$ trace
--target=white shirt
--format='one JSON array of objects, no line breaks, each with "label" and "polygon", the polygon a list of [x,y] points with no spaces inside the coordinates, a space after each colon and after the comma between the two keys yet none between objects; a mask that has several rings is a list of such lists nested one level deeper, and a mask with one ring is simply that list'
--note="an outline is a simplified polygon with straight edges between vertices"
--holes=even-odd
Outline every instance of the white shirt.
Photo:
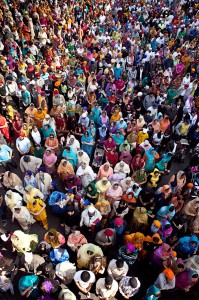
[{"label": "white shirt", "polygon": [[89,285],[95,282],[95,276],[93,272],[89,271],[87,271],[90,275],[90,279],[86,282],[85,282],[81,280],[81,275],[84,270],[80,270],[82,271],[77,271],[74,276],[74,281],[77,282],[78,282],[78,283],[81,287],[85,289],[88,288]]},{"label": "white shirt", "polygon": [[102,278],[98,279],[98,280],[96,284],[96,294],[103,298],[105,298],[114,297],[118,290],[118,284],[116,280],[113,280],[112,285],[110,289],[107,289],[105,285],[105,278]]}]

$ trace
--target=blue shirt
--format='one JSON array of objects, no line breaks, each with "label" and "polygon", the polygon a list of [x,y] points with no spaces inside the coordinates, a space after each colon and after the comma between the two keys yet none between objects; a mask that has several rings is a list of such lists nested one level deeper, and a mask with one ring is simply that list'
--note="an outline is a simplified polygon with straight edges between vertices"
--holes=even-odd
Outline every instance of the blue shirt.
[{"label": "blue shirt", "polygon": [[10,158],[10,154],[12,150],[11,148],[6,145],[1,145],[0,148],[0,162],[5,162],[9,160]]},{"label": "blue shirt", "polygon": [[26,137],[25,136],[23,140],[22,140],[19,138],[17,138],[16,142],[16,146],[19,148],[20,152],[24,153],[27,152],[27,149],[28,151],[31,145],[30,140]]}]

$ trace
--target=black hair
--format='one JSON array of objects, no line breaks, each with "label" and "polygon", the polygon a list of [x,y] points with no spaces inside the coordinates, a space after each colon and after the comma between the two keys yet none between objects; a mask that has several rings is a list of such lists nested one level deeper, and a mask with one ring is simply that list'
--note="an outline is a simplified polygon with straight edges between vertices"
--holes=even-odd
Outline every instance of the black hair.
[{"label": "black hair", "polygon": [[122,268],[124,265],[124,261],[121,259],[117,259],[116,264],[117,268]]},{"label": "black hair", "polygon": [[135,277],[132,277],[131,279],[130,277],[129,284],[132,288],[136,288],[137,286],[137,281]]},{"label": "black hair", "polygon": [[87,271],[83,271],[80,276],[81,280],[84,282],[88,282],[90,278],[90,273]]}]

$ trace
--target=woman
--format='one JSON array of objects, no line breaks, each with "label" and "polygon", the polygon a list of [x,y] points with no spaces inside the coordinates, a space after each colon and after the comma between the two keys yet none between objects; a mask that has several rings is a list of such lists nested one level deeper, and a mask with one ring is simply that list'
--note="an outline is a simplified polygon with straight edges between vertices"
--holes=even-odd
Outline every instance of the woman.
[{"label": "woman", "polygon": [[22,196],[15,192],[13,192],[10,190],[6,192],[5,196],[5,200],[7,207],[11,210],[13,209],[15,205],[22,205]]},{"label": "woman", "polygon": [[33,152],[35,157],[42,159],[43,157],[44,151],[45,153],[45,148],[40,145],[41,144],[35,144],[34,152]]},{"label": "woman", "polygon": [[160,121],[160,128],[161,132],[165,133],[166,130],[170,127],[170,123],[169,118],[170,117],[166,116]]},{"label": "woman", "polygon": [[140,116],[137,120],[137,125],[140,131],[141,129],[142,131],[143,126],[145,125],[145,121],[143,116],[141,114]]},{"label": "woman", "polygon": [[113,169],[110,165],[109,162],[106,162],[106,163],[102,165],[99,169],[97,176],[98,181],[99,180],[103,178],[103,177],[107,177],[107,178],[113,174]]},{"label": "woman", "polygon": [[155,167],[154,171],[149,174],[147,180],[147,186],[148,188],[152,188],[156,189],[157,187],[157,185],[160,180],[161,175],[158,169],[156,168]]},{"label": "woman", "polygon": [[135,182],[140,186],[144,185],[147,181],[147,173],[146,173],[144,168],[142,168],[138,170],[133,173],[132,178],[134,181]]},{"label": "woman", "polygon": [[93,152],[94,145],[95,143],[93,138],[91,134],[90,136],[88,131],[85,131],[85,132],[81,139],[81,145],[82,143],[81,149],[87,153],[89,157],[90,155],[90,158]]},{"label": "woman", "polygon": [[18,204],[19,205],[15,205],[12,210],[12,221],[13,223],[15,218],[16,219],[22,228],[25,232],[28,232],[29,229],[31,224],[35,223],[35,221],[29,211],[25,206],[22,206]]},{"label": "woman", "polygon": [[91,182],[87,187],[84,188],[86,189],[84,189],[86,193],[85,198],[86,199],[87,199],[93,204],[95,204],[97,201],[98,196],[98,192],[96,187],[94,183],[95,182]]},{"label": "woman", "polygon": [[95,185],[99,194],[98,201],[106,200],[106,193],[109,188],[111,185],[111,184],[106,177],[104,177],[95,184],[97,185]]},{"label": "woman", "polygon": [[69,146],[66,146],[62,154],[62,156],[65,160],[65,157],[69,163],[71,163],[74,169],[76,168],[77,164],[77,155],[74,150],[71,150],[73,149]]},{"label": "woman", "polygon": [[151,260],[154,265],[158,267],[162,267],[164,262],[165,261],[173,257],[174,255],[174,253],[169,245],[165,243],[164,243],[156,249],[153,253],[151,257]]},{"label": "woman", "polygon": [[78,169],[77,170],[76,175],[80,177],[81,179],[82,186],[85,187],[89,185],[94,179],[95,181],[96,175],[93,170],[90,166],[86,165],[86,163],[82,162]]},{"label": "woman", "polygon": [[118,129],[117,124],[116,126],[115,122],[111,121],[109,127],[108,126],[109,135],[112,135],[116,133]]},{"label": "woman", "polygon": [[55,176],[56,170],[56,165],[57,157],[53,152],[51,149],[47,148],[44,153],[43,158],[43,162],[45,166],[46,172],[50,174],[51,176]]},{"label": "woman", "polygon": [[112,151],[112,150],[116,150],[116,143],[111,136],[109,137],[108,138],[104,143],[104,149],[106,153]]},{"label": "woman", "polygon": [[35,148],[37,144],[40,145],[41,143],[41,135],[37,127],[35,126],[33,126],[31,132],[31,136],[35,145]]},{"label": "woman", "polygon": [[161,295],[161,290],[154,285],[153,285],[148,288],[144,299],[147,300],[158,300]]},{"label": "woman", "polygon": [[126,178],[121,180],[120,185],[122,189],[123,192],[125,192],[130,188],[132,187],[134,182],[131,180],[131,177],[126,177]]},{"label": "woman", "polygon": [[102,251],[100,247],[90,243],[88,243],[83,245],[78,249],[77,256],[77,266],[79,269],[86,268],[87,268],[89,263],[90,259],[96,255],[101,255],[102,257],[104,256]]},{"label": "woman", "polygon": [[119,147],[124,141],[124,136],[122,135],[120,130],[117,130],[116,134],[113,135],[113,139],[116,144],[117,148],[118,150],[119,148]]},{"label": "woman", "polygon": [[177,174],[178,175],[174,175],[170,178],[169,183],[170,184],[176,181],[177,187],[176,189],[177,191],[181,191],[184,186],[185,186],[186,182],[186,176],[184,172],[185,171],[180,170]]},{"label": "woman", "polygon": [[133,216],[130,223],[131,223],[131,227],[133,227],[133,230],[136,231],[139,229],[144,231],[148,225],[148,216],[146,208],[142,207],[136,207],[133,213]]},{"label": "woman", "polygon": [[188,269],[183,272],[177,275],[176,278],[176,288],[183,290],[186,292],[189,292],[192,287],[198,283],[199,276],[196,270],[190,269]]},{"label": "woman", "polygon": [[172,158],[172,153],[170,152],[166,153],[165,153],[161,156],[161,160],[157,163],[156,164],[156,165],[160,172],[164,174],[166,171],[167,173],[167,167],[168,163]]},{"label": "woman", "polygon": [[27,276],[22,276],[19,281],[18,286],[19,292],[20,290],[20,295],[23,297],[29,298],[30,297],[34,299],[38,299],[39,295],[39,291],[38,287],[39,281],[39,277],[35,275],[25,275]]},{"label": "woman", "polygon": [[109,218],[112,219],[115,217],[124,218],[124,217],[127,213],[128,215],[129,209],[125,201],[123,200],[118,200],[120,201],[115,201],[113,204],[113,208],[112,210]]},{"label": "woman", "polygon": [[112,184],[108,189],[106,193],[107,200],[109,201],[112,206],[114,202],[121,199],[121,198],[123,194],[122,189],[117,182],[116,182]]},{"label": "woman", "polygon": [[12,125],[14,133],[14,136],[16,140],[19,137],[21,130],[23,122],[21,118],[20,113],[19,115],[18,113],[14,115],[14,119],[12,121]]},{"label": "woman", "polygon": [[45,148],[51,149],[54,153],[57,153],[59,149],[59,142],[57,138],[55,137],[54,133],[50,133],[49,137],[46,138],[45,143]]},{"label": "woman", "polygon": [[24,254],[27,252],[33,252],[35,251],[38,244],[38,236],[35,234],[26,234],[24,233],[20,230],[15,230],[11,238],[12,246],[13,246],[13,250],[15,250],[20,254]]},{"label": "woman", "polygon": [[65,159],[62,159],[58,167],[57,172],[60,177],[62,181],[65,181],[68,175],[73,174],[75,174],[74,171],[73,167],[71,163]]},{"label": "woman", "polygon": [[98,122],[100,126],[106,125],[108,128],[109,122],[109,117],[107,116],[107,112],[106,111],[102,111],[102,112],[99,118],[99,122]]},{"label": "woman", "polygon": [[122,98],[122,96],[125,90],[125,81],[123,81],[121,77],[119,79],[115,81],[115,83],[117,91],[117,96],[120,98]]},{"label": "woman", "polygon": [[27,204],[29,201],[33,201],[34,197],[37,196],[41,199],[44,199],[44,195],[43,194],[40,190],[33,187],[29,185],[27,186],[26,187],[24,191],[23,198],[23,199]]},{"label": "woman", "polygon": [[171,236],[173,229],[171,225],[171,223],[166,220],[164,220],[161,224],[161,226],[159,230],[158,229],[158,234],[159,234],[163,242],[166,242],[166,239],[170,237],[168,236]]},{"label": "woman", "polygon": [[116,150],[110,150],[112,151],[105,152],[105,157],[107,162],[109,163],[112,168],[116,167],[115,166],[118,162],[118,156],[119,158],[118,153]]},{"label": "woman", "polygon": [[144,156],[145,161],[145,165],[144,167],[146,172],[149,173],[153,171],[155,167],[155,160],[159,158],[159,154],[156,152],[154,148],[151,148],[147,151],[146,152]]},{"label": "woman", "polygon": [[46,205],[42,200],[37,197],[35,197],[33,201],[29,201],[27,204],[27,208],[36,221],[37,221],[41,222],[45,230],[48,230],[48,224],[46,210]]},{"label": "woman", "polygon": [[108,131],[107,127],[104,123],[102,126],[102,127],[99,128],[99,140],[102,145],[106,139],[107,135],[107,131]]},{"label": "woman", "polygon": [[101,214],[102,218],[100,223],[100,227],[103,228],[104,228],[107,222],[109,215],[111,211],[111,207],[109,201],[105,200],[100,200],[102,201],[98,201],[95,205],[96,209],[98,209],[98,210]]},{"label": "woman", "polygon": [[45,140],[49,137],[50,137],[51,134],[55,135],[55,133],[51,126],[49,124],[45,124],[41,129],[41,132],[44,140]]},{"label": "woman", "polygon": [[164,219],[166,219],[170,221],[171,221],[174,216],[175,216],[175,209],[173,204],[171,204],[167,206],[162,206],[158,211],[156,215],[155,219],[161,222],[163,222]]},{"label": "woman", "polygon": [[64,244],[65,244],[65,239],[63,235],[54,229],[53,228],[51,229],[46,233],[44,237],[44,241],[45,241],[49,244],[50,244],[53,249],[57,249],[58,248]]},{"label": "woman", "polygon": [[95,275],[100,274],[98,275],[103,274],[104,274],[106,267],[106,257],[102,256],[98,254],[97,254],[91,258],[88,264],[88,269],[94,273]]},{"label": "woman", "polygon": [[127,151],[124,150],[124,152],[123,150],[119,158],[120,162],[122,160],[123,161],[127,164],[130,165],[132,160],[132,158],[131,154]]},{"label": "woman", "polygon": [[56,127],[56,131],[58,138],[59,138],[65,134],[66,132],[67,127],[66,126],[66,121],[63,115],[61,114],[57,114],[56,118],[55,116]]},{"label": "woman", "polygon": [[79,177],[74,174],[69,175],[67,176],[65,181],[66,189],[66,190],[71,189],[73,189],[74,192],[76,192],[81,189],[82,185],[81,186],[81,181],[80,177]]},{"label": "woman", "polygon": [[37,188],[37,183],[35,177],[31,171],[29,170],[28,169],[25,173],[24,182],[24,188],[29,185],[34,187]]},{"label": "woman", "polygon": [[140,232],[134,232],[136,233],[129,234],[124,236],[124,242],[125,244],[130,243],[133,245],[134,245],[134,247],[140,251],[143,249],[143,245],[145,238],[144,234]]},{"label": "woman", "polygon": [[131,168],[133,172],[134,172],[141,169],[142,168],[144,168],[145,164],[145,162],[141,155],[142,154],[136,154],[133,158],[131,164]]}]

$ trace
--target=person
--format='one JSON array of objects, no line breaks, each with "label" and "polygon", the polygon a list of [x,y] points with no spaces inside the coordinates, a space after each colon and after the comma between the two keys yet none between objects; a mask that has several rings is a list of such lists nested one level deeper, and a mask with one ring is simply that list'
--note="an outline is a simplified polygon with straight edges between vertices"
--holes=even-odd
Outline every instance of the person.
[{"label": "person", "polygon": [[117,281],[112,278],[112,277],[108,275],[104,278],[100,278],[96,283],[96,293],[98,297],[99,295],[99,299],[103,299],[108,300],[113,298],[116,294],[118,290],[118,285]]},{"label": "person", "polygon": [[114,202],[120,200],[122,196],[123,192],[122,193],[122,189],[117,182],[114,182],[108,189],[106,193],[106,196],[111,205],[113,206]]},{"label": "person", "polygon": [[0,143],[0,162],[4,167],[7,171],[7,167],[8,169],[10,162],[12,165],[12,160],[13,150],[9,147],[7,145],[3,144],[1,145]]},{"label": "person", "polygon": [[27,170],[31,171],[34,174],[36,174],[38,170],[38,169],[41,165],[42,163],[42,159],[29,155],[25,155],[21,157],[20,162],[20,168],[23,173]]},{"label": "person", "polygon": [[133,227],[134,231],[136,231],[140,229],[146,228],[148,225],[148,216],[147,211],[145,207],[136,207],[134,211],[133,212],[133,216],[131,220],[131,226]]},{"label": "person", "polygon": [[92,257],[96,255],[104,256],[103,255],[103,253],[100,247],[95,245],[91,243],[86,243],[88,244],[84,244],[78,249],[77,256],[77,266],[79,269],[88,267],[89,262]]},{"label": "person", "polygon": [[155,286],[161,290],[169,290],[175,288],[175,276],[173,272],[170,268],[166,268],[162,273],[160,273],[154,284]]},{"label": "person", "polygon": [[80,177],[81,178],[81,182],[83,187],[87,187],[96,177],[96,175],[91,167],[85,164],[87,163],[84,162],[83,161],[77,170],[76,175]]},{"label": "person", "polygon": [[189,292],[189,291],[192,287],[198,283],[198,279],[199,277],[198,272],[192,269],[188,269],[183,272],[182,272],[176,276],[176,288],[181,289],[179,290],[184,290],[185,292]]},{"label": "person", "polygon": [[129,165],[124,162],[125,161],[121,161],[117,163],[114,169],[114,172],[117,173],[121,175],[123,179],[127,177],[130,172],[130,170]]},{"label": "person", "polygon": [[38,188],[42,193],[44,195],[44,199],[45,199],[49,196],[50,192],[50,188],[52,181],[51,175],[46,172],[44,167],[40,167],[39,169],[38,167],[38,172],[35,176],[35,178]]},{"label": "person", "polygon": [[64,227],[66,236],[67,235],[68,235],[72,229],[73,226],[78,226],[76,225],[80,223],[80,214],[78,210],[78,209],[73,206],[74,203],[69,203],[69,200],[68,203],[62,217],[63,219]]},{"label": "person", "polygon": [[62,156],[65,160],[66,158],[68,162],[72,164],[72,165],[74,169],[77,165],[77,154],[70,146],[66,146],[62,154]]},{"label": "person", "polygon": [[39,295],[38,285],[39,281],[39,277],[35,275],[26,275],[21,277],[18,284],[18,288],[21,296],[26,296],[24,297],[29,298],[30,296],[34,299],[38,299],[37,298]]},{"label": "person", "polygon": [[139,290],[141,285],[139,279],[137,277],[133,277],[125,276],[120,280],[119,285],[119,291],[124,298],[127,299],[128,299],[133,296],[137,294]]},{"label": "person", "polygon": [[127,243],[126,245],[119,248],[118,254],[118,258],[119,258],[125,261],[128,265],[133,265],[136,260],[138,256],[138,252],[134,245],[130,243]]},{"label": "person", "polygon": [[120,201],[115,201],[113,204],[113,208],[111,213],[109,217],[111,219],[115,217],[118,217],[123,218],[128,214],[129,210],[129,209],[125,201],[123,200],[118,200]]},{"label": "person", "polygon": [[153,285],[148,288],[144,299],[147,300],[159,300],[157,299],[161,296],[161,292],[159,288],[154,285]]},{"label": "person", "polygon": [[45,263],[45,262],[44,258],[37,254],[33,254],[32,252],[26,252],[22,257],[21,262],[25,267],[25,268],[28,273],[32,272],[36,275],[40,266]]},{"label": "person", "polygon": [[28,232],[31,224],[33,224],[35,221],[29,211],[25,206],[22,206],[19,204],[16,205],[15,204],[12,210],[12,221],[13,223],[15,218],[16,219],[24,231],[24,232]]},{"label": "person", "polygon": [[14,295],[14,289],[13,285],[11,281],[8,277],[3,274],[1,274],[0,277],[0,288],[1,292],[4,292],[2,293],[9,291],[10,289],[11,294]]},{"label": "person", "polygon": [[76,266],[68,261],[64,261],[56,265],[55,273],[58,278],[62,280],[61,281],[64,285],[66,284],[70,284],[72,281],[76,272]]},{"label": "person", "polygon": [[44,242],[45,241],[49,244],[50,244],[53,249],[59,248],[59,247],[65,243],[65,239],[63,235],[54,229],[52,228],[45,234],[44,238]]},{"label": "person", "polygon": [[113,170],[109,163],[107,161],[105,164],[101,165],[98,172],[97,177],[98,180],[102,179],[103,177],[107,177],[107,178],[113,174]]},{"label": "person", "polygon": [[177,241],[173,247],[175,248],[178,253],[185,258],[189,255],[197,254],[196,253],[199,246],[199,241],[197,237],[197,236],[192,235],[194,236],[185,236],[181,238]]},{"label": "person", "polygon": [[95,240],[98,245],[103,246],[103,248],[109,246],[114,246],[116,241],[116,234],[114,230],[110,228],[105,228],[107,229],[100,230],[96,235],[96,236]]},{"label": "person", "polygon": [[24,188],[29,185],[34,187],[37,188],[37,183],[33,174],[30,170],[26,170],[24,180]]},{"label": "person", "polygon": [[5,186],[8,190],[11,189],[21,191],[23,191],[23,183],[21,179],[20,180],[19,176],[14,173],[13,173],[9,171],[5,171],[7,172],[3,173],[3,186]]},{"label": "person", "polygon": [[25,253],[26,252],[30,251],[33,252],[36,250],[38,243],[38,236],[35,234],[27,234],[23,232],[20,230],[15,230],[12,235],[11,238],[12,246],[14,251],[17,251],[20,255]]},{"label": "person", "polygon": [[96,204],[98,197],[98,192],[94,182],[92,182],[87,186],[85,187],[85,191],[86,193],[85,198],[89,200],[92,204]]},{"label": "person", "polygon": [[85,236],[79,231],[77,226],[73,226],[71,230],[72,231],[71,234],[69,234],[67,241],[67,245],[73,252],[77,252],[80,247],[85,244],[87,244],[87,240]]},{"label": "person", "polygon": [[48,173],[52,176],[55,176],[56,168],[55,163],[56,165],[57,160],[57,156],[53,153],[51,149],[47,148],[44,153],[43,157],[43,161],[45,168],[47,172]]},{"label": "person", "polygon": [[27,154],[28,155],[30,151],[31,144],[29,139],[26,136],[25,138],[25,134],[26,133],[22,132],[19,134],[19,138],[16,139],[16,147],[20,155],[22,156]]},{"label": "person", "polygon": [[108,274],[112,277],[117,281],[119,281],[124,277],[127,275],[129,268],[128,264],[122,259],[118,259],[120,258],[116,259],[112,259],[109,263],[107,270]]},{"label": "person", "polygon": [[7,206],[11,210],[13,209],[15,205],[22,205],[22,196],[18,193],[14,192],[10,190],[8,190],[5,195],[5,202]]},{"label": "person", "polygon": [[65,288],[61,290],[58,296],[58,300],[65,300],[69,299],[72,300],[76,300],[76,298],[75,294],[68,289],[69,288]]},{"label": "person", "polygon": [[80,270],[82,271],[77,271],[74,276],[74,280],[76,285],[80,291],[81,291],[85,294],[87,298],[90,298],[90,292],[89,292],[91,288],[95,281],[95,276],[93,272],[85,270]]},{"label": "person", "polygon": [[71,174],[74,174],[74,170],[72,164],[65,159],[62,159],[57,169],[57,172],[60,177],[62,181],[65,181],[66,177]]},{"label": "person", "polygon": [[48,224],[46,210],[46,204],[40,198],[36,196],[33,201],[29,201],[27,204],[27,208],[36,221],[40,221],[42,224],[45,230],[48,230]]},{"label": "person", "polygon": [[99,226],[100,221],[102,218],[102,216],[98,210],[93,206],[90,206],[84,210],[81,215],[80,226],[80,227],[85,226],[88,230],[93,231],[95,231],[97,227],[98,226]]}]

